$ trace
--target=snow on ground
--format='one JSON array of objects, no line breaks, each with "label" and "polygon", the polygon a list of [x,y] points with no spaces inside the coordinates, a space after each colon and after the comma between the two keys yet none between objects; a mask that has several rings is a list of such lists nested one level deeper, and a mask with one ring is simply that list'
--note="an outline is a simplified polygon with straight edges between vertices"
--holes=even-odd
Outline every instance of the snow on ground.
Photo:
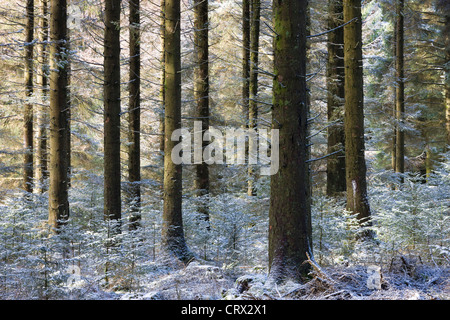
[{"label": "snow on ground", "polygon": [[139,293],[125,293],[121,295],[121,299],[182,300],[215,300],[219,299],[240,300],[297,300],[395,300],[450,300],[450,268],[416,265],[413,269],[409,269],[407,264],[397,266],[388,271],[380,270],[380,281],[373,286],[371,269],[363,265],[322,268],[312,271],[311,280],[303,284],[290,281],[280,285],[268,284],[266,274],[256,273],[251,273],[238,276],[229,273],[216,266],[193,262],[186,267],[166,273],[146,284],[144,290]]}]

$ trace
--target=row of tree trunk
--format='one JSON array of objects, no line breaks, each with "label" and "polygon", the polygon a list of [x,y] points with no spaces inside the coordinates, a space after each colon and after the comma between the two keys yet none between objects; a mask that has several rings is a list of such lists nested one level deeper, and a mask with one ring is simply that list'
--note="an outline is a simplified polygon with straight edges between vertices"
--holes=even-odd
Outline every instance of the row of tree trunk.
[{"label": "row of tree trunk", "polygon": [[[271,177],[271,190],[269,216],[269,265],[271,278],[277,281],[286,277],[300,279],[306,275],[310,266],[304,262],[313,257],[308,165],[308,103],[306,79],[307,0],[273,0],[274,64],[272,128],[279,130],[279,171]],[[370,210],[367,198],[366,169],[364,154],[364,135],[361,0],[356,0],[330,1],[331,18],[329,23],[330,33],[328,76],[334,80],[328,84],[329,119],[332,124],[329,130],[329,172],[328,178],[329,194],[347,190],[347,209],[355,213],[361,222],[370,222]],[[171,161],[171,153],[176,143],[171,137],[174,130],[181,128],[181,93],[180,0],[162,0],[164,68],[163,72],[164,140],[163,218],[162,243],[167,252],[186,262],[193,256],[186,244],[184,237],[182,213],[182,165]],[[68,195],[70,159],[70,118],[68,45],[66,0],[50,0],[50,107],[49,224],[57,230],[67,220],[69,213]],[[120,0],[105,0],[104,64],[104,218],[114,223],[113,233],[120,233],[121,209],[120,146]],[[139,225],[140,212],[140,29],[139,0],[131,0],[130,7],[129,141],[129,183],[127,193],[132,212],[131,219],[133,229]],[[243,104],[248,116],[247,127],[257,129],[258,56],[259,40],[260,0],[243,0]],[[194,39],[197,62],[195,80],[196,117],[202,121],[202,131],[209,129],[208,0],[195,0],[195,28]],[[207,196],[209,192],[209,175],[206,163],[196,163],[196,186],[199,196]],[[254,170],[249,166],[248,195],[256,195]],[[27,50],[27,77],[32,72],[31,59]],[[25,176],[26,186],[32,185],[27,179],[33,176],[26,164]],[[33,17],[32,0],[28,0],[27,17]],[[204,205],[199,210],[208,221],[208,206]],[[27,43],[32,44],[33,34],[27,33]],[[28,132],[30,124],[28,111],[25,120]],[[33,83],[26,82],[28,95]],[[32,148],[32,143],[26,143],[27,149]],[[27,157],[24,164],[33,163]]]}]

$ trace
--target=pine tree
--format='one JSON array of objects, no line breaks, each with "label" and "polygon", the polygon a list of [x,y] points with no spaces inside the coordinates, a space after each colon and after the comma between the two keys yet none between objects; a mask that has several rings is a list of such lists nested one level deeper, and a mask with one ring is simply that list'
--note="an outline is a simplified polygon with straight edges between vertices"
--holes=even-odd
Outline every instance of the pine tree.
[{"label": "pine tree", "polygon": [[[160,90],[161,110],[159,114],[159,119],[160,123],[159,126],[160,132],[159,147],[160,155],[162,158],[162,168],[164,167],[164,145],[165,119],[164,115],[165,111],[165,46],[164,48],[165,43],[164,39],[165,29],[165,0],[161,0],[160,5],[160,11],[161,9],[160,18],[160,31],[161,51],[161,55],[160,86]],[[164,179],[164,169],[162,169],[162,180]]]},{"label": "pine tree", "polygon": [[450,5],[448,1],[442,0],[438,0],[438,10],[443,17],[444,26],[442,30],[444,37],[444,61],[445,61],[443,66],[444,70],[444,104],[445,108],[446,138],[446,144],[450,146]]},{"label": "pine tree", "polygon": [[[201,132],[196,134],[204,134],[209,128],[209,119],[210,115],[209,106],[209,47],[208,36],[209,30],[208,7],[208,0],[194,0],[195,11],[194,32],[194,44],[196,56],[196,65],[194,85],[194,94],[196,102],[196,115],[197,121],[202,121]],[[204,161],[195,164],[196,170],[195,187],[198,196],[205,196],[209,194],[209,173],[208,164]],[[209,219],[209,212],[207,200],[203,199],[198,208],[200,213],[207,222]],[[204,148],[210,143],[202,140],[202,155]]]},{"label": "pine tree", "polygon": [[344,0],[344,20],[347,24],[344,27],[344,55],[345,77],[345,139],[347,210],[353,212],[361,224],[370,222],[370,210],[367,194],[364,132],[364,105],[363,82],[362,39],[361,0]]},{"label": "pine tree", "polygon": [[140,133],[141,129],[140,116],[141,111],[140,104],[140,67],[141,63],[140,50],[140,0],[131,0],[129,4],[129,35],[130,39],[129,50],[130,57],[129,66],[129,83],[128,87],[129,93],[129,138],[128,163],[129,187],[128,194],[131,212],[130,223],[130,228],[135,229],[138,225],[141,218],[140,212],[141,202],[141,188],[140,184],[141,178],[140,167]]},{"label": "pine tree", "polygon": [[[258,115],[258,105],[257,101],[258,91],[258,81],[259,49],[260,23],[261,9],[261,0],[251,0],[251,12],[250,16],[251,20],[250,25],[250,61],[249,84],[248,120],[248,128],[257,131]],[[255,166],[248,163],[248,187],[247,194],[250,196],[255,196],[257,192],[256,187],[256,183],[257,179]]]},{"label": "pine tree", "polygon": [[[34,74],[33,69],[34,65],[33,61],[34,57],[33,53],[34,47],[34,0],[27,0],[26,7],[25,47],[25,90],[27,99],[30,100],[33,95],[33,78]],[[24,163],[24,189],[28,192],[33,192],[33,110],[33,104],[29,101],[25,102],[24,119],[24,142],[25,146]]]},{"label": "pine tree", "polygon": [[342,0],[330,0],[328,6],[329,11],[328,24],[329,30],[336,29],[328,34],[328,41],[327,46],[328,50],[327,73],[327,110],[329,126],[328,131],[328,154],[330,155],[327,159],[327,194],[331,196],[346,190],[345,175],[345,154],[343,150],[345,143],[345,138],[343,120],[345,92],[344,83],[344,52],[343,48],[344,34],[344,29],[340,26],[343,22],[343,11]]},{"label": "pine tree", "polygon": [[113,233],[120,233],[121,205],[121,179],[120,156],[120,27],[120,14],[121,0],[105,0],[105,23],[104,46],[104,83],[103,87],[104,109],[104,216],[106,220],[112,220],[115,224]]},{"label": "pine tree", "polygon": [[271,177],[271,190],[269,214],[269,275],[275,282],[288,278],[300,280],[308,273],[309,265],[304,263],[312,253],[310,214],[308,195],[309,182],[307,178],[306,165],[307,139],[307,104],[306,81],[306,19],[307,1],[303,0],[273,1],[273,23],[276,36],[274,40],[274,69],[272,125],[273,129],[279,129],[279,171]]},{"label": "pine tree", "polygon": [[396,149],[395,154],[395,172],[403,173],[405,169],[405,135],[403,126],[404,126],[405,101],[404,78],[405,78],[404,71],[404,14],[403,10],[404,6],[404,0],[397,0],[397,4],[396,13],[397,17],[396,24],[396,57],[395,61],[396,77],[396,89],[395,100],[396,110],[395,114],[397,123],[396,130],[396,140],[395,145]]},{"label": "pine tree", "polygon": [[187,262],[191,257],[185,241],[184,235],[182,213],[182,168],[181,164],[176,164],[172,161],[171,156],[172,150],[177,143],[171,140],[172,133],[177,129],[181,128],[181,76],[180,72],[181,66],[180,29],[180,0],[165,0],[165,29],[164,38],[165,60],[165,128],[164,159],[164,178],[162,242],[162,246],[167,253],[172,254],[183,262]]},{"label": "pine tree", "polygon": [[67,38],[67,4],[65,0],[51,0],[50,5],[50,96],[50,130],[49,193],[49,225],[57,232],[69,216],[68,187],[68,159],[67,155],[69,151],[67,134],[69,134],[68,126],[69,122],[68,115],[68,98],[67,87],[68,83]]},{"label": "pine tree", "polygon": [[41,10],[40,27],[41,27],[40,38],[41,43],[39,47],[40,51],[39,59],[40,67],[40,73],[38,73],[38,81],[41,88],[41,101],[42,105],[39,110],[37,122],[38,126],[38,138],[36,150],[37,174],[37,179],[39,182],[40,193],[46,192],[46,181],[48,177],[48,162],[47,139],[48,114],[47,105],[49,92],[48,83],[48,37],[48,4],[47,0],[41,0],[41,4],[40,6]]}]

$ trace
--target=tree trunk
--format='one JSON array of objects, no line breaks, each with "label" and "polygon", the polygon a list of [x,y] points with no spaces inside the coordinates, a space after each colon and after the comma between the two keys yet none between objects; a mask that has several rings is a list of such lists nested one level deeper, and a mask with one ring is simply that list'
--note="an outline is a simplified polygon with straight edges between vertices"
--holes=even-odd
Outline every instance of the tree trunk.
[{"label": "tree trunk", "polygon": [[159,119],[160,123],[160,137],[159,141],[160,145],[160,155],[162,159],[162,180],[164,180],[164,144],[165,138],[164,140],[165,130],[165,115],[164,117],[165,111],[165,43],[164,39],[165,29],[165,0],[161,0],[160,6],[161,12],[161,24],[160,28],[161,36],[161,79],[160,93],[161,105],[161,110]]},{"label": "tree trunk", "polygon": [[[196,55],[196,64],[194,88],[194,95],[196,102],[196,115],[197,120],[202,122],[202,133],[209,129],[209,48],[208,35],[209,31],[208,8],[208,0],[194,0],[195,11],[194,34],[194,44]],[[204,160],[196,163],[195,188],[197,192],[197,196],[203,197],[199,204],[198,209],[204,220],[209,221],[209,208],[206,197],[209,193],[209,174],[208,165]],[[202,140],[202,155],[204,148],[210,143]]]},{"label": "tree trunk", "polygon": [[243,82],[242,87],[242,103],[243,111],[248,118],[249,98],[249,88],[250,66],[250,11],[250,0],[243,0],[242,3],[243,8],[242,17],[242,30],[243,34],[242,45],[243,46],[242,53],[243,54],[242,61],[242,78]]},{"label": "tree trunk", "polygon": [[68,83],[67,64],[67,5],[66,0],[51,0],[50,5],[50,104],[50,154],[49,199],[49,224],[56,233],[69,217],[68,186],[68,160],[67,155],[69,151],[67,143],[68,141],[68,102],[67,87]]},{"label": "tree trunk", "polygon": [[37,178],[40,192],[43,193],[46,191],[46,181],[48,178],[48,165],[47,138],[48,116],[48,109],[47,104],[49,92],[48,85],[48,74],[49,70],[48,61],[48,4],[47,0],[41,0],[41,17],[40,22],[41,26],[40,39],[41,44],[39,48],[40,52],[39,60],[40,66],[39,80],[38,81],[41,88],[41,106],[39,110],[37,122],[38,122],[37,157]]},{"label": "tree trunk", "polygon": [[[397,0],[397,7],[396,11],[397,15],[396,28],[396,74],[396,120],[397,124],[396,129],[396,133],[395,172],[404,173],[404,156],[405,158],[404,132],[403,128],[404,124],[404,114],[405,110],[404,101],[404,19],[403,14],[404,0]],[[404,181],[402,177],[400,181]]]},{"label": "tree trunk", "polygon": [[105,23],[104,46],[104,85],[103,89],[104,101],[104,216],[106,220],[111,220],[114,224],[112,232],[115,234],[120,233],[121,205],[121,179],[120,156],[120,32],[119,28],[120,20],[120,0],[105,0]]},{"label": "tree trunk", "polygon": [[[250,50],[251,38],[250,21],[251,17],[250,12],[250,2],[253,0],[242,0],[242,109],[245,119],[245,126],[248,130],[249,126],[249,110],[250,88]],[[247,176],[247,192],[248,190],[248,184],[251,183],[248,174]],[[249,150],[248,145],[246,145],[245,153],[247,156]]]},{"label": "tree trunk", "polygon": [[447,145],[450,145],[450,5],[445,0],[441,0],[439,6],[443,14],[445,21],[445,26],[443,29],[444,34],[445,56],[444,73],[445,71],[444,80],[444,91],[446,123],[446,141]]},{"label": "tree trunk", "polygon": [[[344,121],[343,117],[344,111],[345,92],[344,81],[344,52],[343,48],[344,42],[344,31],[342,27],[332,32],[328,33],[328,43],[327,86],[328,93],[327,98],[327,109],[329,126],[328,133],[328,154],[332,154],[327,159],[327,195],[333,196],[346,190],[345,173],[345,150],[339,151],[345,147]],[[328,28],[331,30],[343,24],[343,11],[342,0],[329,0],[329,9]]]},{"label": "tree trunk", "polygon": [[[394,124],[392,136],[392,149],[391,166],[393,171],[395,172],[396,170],[396,165],[397,159],[396,161],[397,154],[396,156],[397,130],[398,125],[395,120]],[[393,52],[394,60],[396,55],[397,35],[397,30],[396,32],[397,26],[397,20],[396,17],[393,23],[394,24],[393,41]],[[393,98],[392,119],[396,119],[396,101],[397,89],[395,84],[396,82],[394,78],[393,94]]]},{"label": "tree trunk", "polygon": [[165,134],[164,157],[164,193],[163,198],[164,202],[163,209],[162,244],[163,248],[167,253],[172,254],[183,262],[187,262],[192,256],[187,247],[184,236],[182,213],[182,165],[174,163],[171,158],[172,150],[177,143],[171,140],[172,133],[177,129],[181,128],[181,77],[180,32],[180,0],[165,0],[165,33],[164,38],[165,46]]},{"label": "tree trunk", "polygon": [[361,0],[344,0],[344,21],[346,22],[355,19],[344,27],[344,52],[345,80],[345,135],[346,169],[347,209],[355,214],[361,224],[370,222],[370,210],[367,195],[366,173],[364,133],[364,110],[362,49],[362,39]]},{"label": "tree trunk", "polygon": [[[251,0],[251,13],[250,36],[250,69],[249,82],[248,125],[249,129],[257,130],[258,114],[258,106],[257,102],[258,90],[258,81],[259,49],[260,18],[261,1],[259,0]],[[250,196],[256,196],[257,192],[256,187],[257,175],[255,166],[249,163],[248,166],[248,187],[247,194]],[[257,149],[253,151],[257,153]]]},{"label": "tree trunk", "polygon": [[129,129],[129,148],[128,152],[129,158],[128,168],[129,182],[128,194],[131,214],[130,219],[130,229],[136,229],[141,219],[140,211],[141,203],[141,190],[140,181],[141,181],[140,166],[140,85],[140,0],[131,0],[129,3],[129,35],[130,41],[129,48],[130,52],[129,73]]},{"label": "tree trunk", "polygon": [[25,47],[25,91],[27,100],[25,104],[24,117],[24,145],[25,149],[24,160],[24,190],[28,192],[33,192],[33,115],[33,105],[30,100],[31,100],[33,93],[33,51],[34,47],[33,43],[34,37],[34,0],[27,0],[26,7]]},{"label": "tree trunk", "polygon": [[274,30],[277,35],[274,41],[274,69],[275,77],[273,85],[273,98],[272,129],[279,129],[279,171],[271,177],[271,193],[269,215],[269,277],[275,281],[279,281],[289,278],[300,281],[308,273],[309,265],[304,263],[309,255],[312,259],[311,225],[308,195],[308,189],[309,183],[306,170],[307,132],[306,54],[306,18],[307,0],[296,0],[284,1],[274,0],[273,5],[273,16]]}]

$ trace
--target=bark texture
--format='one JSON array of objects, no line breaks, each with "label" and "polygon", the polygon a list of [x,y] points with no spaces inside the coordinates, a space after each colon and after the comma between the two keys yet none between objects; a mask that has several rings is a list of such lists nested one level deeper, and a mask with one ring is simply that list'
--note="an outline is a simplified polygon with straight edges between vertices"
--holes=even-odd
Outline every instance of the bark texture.
[{"label": "bark texture", "polygon": [[[327,159],[327,195],[333,196],[346,190],[345,173],[345,155],[344,148],[345,144],[344,121],[344,104],[345,98],[344,73],[344,29],[341,27],[328,34],[327,91],[327,110],[329,126],[328,131],[328,154],[331,154]],[[328,27],[329,30],[334,29],[343,24],[343,9],[342,0],[330,0],[328,6],[329,10]]]},{"label": "bark texture", "polygon": [[50,57],[50,103],[50,161],[49,165],[50,169],[49,182],[49,225],[57,232],[69,217],[68,188],[68,169],[69,165],[67,155],[69,151],[68,144],[69,125],[68,104],[68,94],[67,90],[68,80],[67,39],[67,4],[65,0],[51,0],[50,5]]},{"label": "bark texture", "polygon": [[275,281],[279,281],[287,279],[301,280],[308,273],[309,265],[304,263],[308,256],[312,257],[311,225],[308,195],[309,184],[306,164],[307,148],[307,115],[306,64],[306,20],[307,0],[294,0],[286,1],[274,0],[273,5],[273,18],[274,30],[277,35],[274,41],[274,70],[272,127],[279,130],[279,171],[271,177],[271,191],[269,215],[269,277]]},{"label": "bark texture", "polygon": [[181,164],[175,164],[170,157],[174,146],[179,143],[170,139],[174,130],[181,128],[181,76],[180,72],[181,68],[180,43],[180,0],[165,0],[165,32],[164,36],[165,48],[165,133],[164,156],[164,178],[162,242],[162,245],[165,250],[183,262],[187,262],[191,257],[185,241],[184,235],[182,213],[182,168]]},{"label": "bark texture", "polygon": [[26,16],[25,39],[25,91],[27,100],[25,104],[24,115],[24,146],[25,150],[24,159],[24,189],[28,192],[33,192],[33,154],[34,150],[33,145],[33,104],[29,101],[33,95],[33,60],[34,56],[33,54],[34,46],[33,42],[34,38],[34,0],[27,0],[26,5]]},{"label": "bark texture", "polygon": [[129,4],[129,35],[130,39],[129,50],[130,57],[129,66],[129,128],[128,132],[129,136],[128,163],[128,178],[129,182],[128,191],[128,202],[130,206],[130,229],[136,229],[141,219],[140,209],[141,205],[141,188],[140,184],[141,180],[140,149],[141,112],[140,103],[140,41],[140,0],[131,0]]},{"label": "bark texture", "polygon": [[[259,44],[260,22],[261,0],[251,0],[251,8],[250,41],[250,63],[249,86],[248,120],[248,128],[257,131],[258,117],[258,105],[257,101],[258,93],[258,76],[259,54]],[[248,166],[248,183],[247,194],[250,196],[256,196],[257,192],[256,186],[257,178],[257,170],[256,166],[249,163]],[[253,151],[257,153],[257,149]]]},{"label": "bark texture", "polygon": [[121,232],[119,228],[121,216],[121,178],[120,155],[120,37],[120,0],[105,0],[105,22],[104,45],[104,84],[103,88],[104,102],[104,218],[107,220],[114,220],[115,226],[113,232],[117,233]]},{"label": "bark texture", "polygon": [[404,119],[405,106],[404,83],[404,19],[403,14],[404,0],[398,0],[396,12],[397,13],[396,30],[396,53],[395,62],[396,72],[396,93],[395,97],[396,113],[395,113],[397,125],[396,126],[396,141],[395,145],[396,149],[395,156],[395,172],[403,173],[405,169],[405,146]]},{"label": "bark texture", "polygon": [[[195,9],[194,36],[194,43],[196,55],[196,63],[194,89],[194,95],[196,102],[196,108],[195,112],[196,120],[202,122],[202,133],[209,129],[209,118],[210,114],[209,109],[209,44],[208,37],[209,31],[208,8],[208,0],[194,0]],[[195,168],[196,168],[195,187],[198,196],[207,197],[210,185],[208,164],[202,160],[201,163],[196,163]],[[202,199],[198,207],[199,212],[207,222],[209,220],[209,211],[207,199]],[[202,140],[202,151],[211,142]]]},{"label": "bark texture", "polygon": [[361,223],[369,222],[370,216],[370,210],[367,193],[364,132],[364,112],[363,79],[362,48],[362,39],[361,0],[344,0],[344,21],[346,22],[355,19],[344,27],[344,54],[345,76],[345,136],[346,170],[347,209],[355,214]]},{"label": "bark texture", "polygon": [[39,55],[40,72],[38,75],[38,82],[41,88],[41,106],[39,110],[37,122],[38,126],[36,153],[37,172],[36,177],[38,182],[39,190],[42,194],[46,191],[46,187],[48,176],[48,153],[47,149],[48,141],[48,124],[49,120],[48,113],[48,98],[49,94],[48,81],[49,72],[48,59],[48,0],[41,0],[40,6],[41,10],[41,16],[40,21],[41,31],[39,37],[41,43],[39,47],[40,54]]}]

